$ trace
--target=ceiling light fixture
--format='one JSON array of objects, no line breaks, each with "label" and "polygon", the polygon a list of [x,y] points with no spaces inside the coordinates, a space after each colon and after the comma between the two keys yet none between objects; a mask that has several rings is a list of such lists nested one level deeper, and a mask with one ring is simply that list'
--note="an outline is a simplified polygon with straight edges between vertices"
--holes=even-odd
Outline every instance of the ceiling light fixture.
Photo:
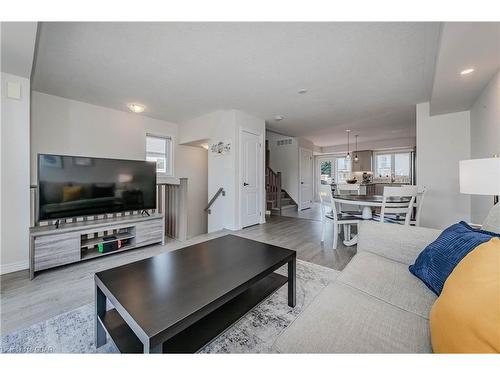
[{"label": "ceiling light fixture", "polygon": [[145,106],[141,104],[137,103],[129,103],[127,106],[129,110],[135,113],[140,113],[144,112],[145,108]]},{"label": "ceiling light fixture", "polygon": [[473,68],[468,68],[463,70],[459,73],[462,75],[467,75],[475,71],[475,69]]},{"label": "ceiling light fixture", "polygon": [[284,120],[285,117],[281,115],[276,115],[274,119],[276,120],[274,121],[280,121]]},{"label": "ceiling light fixture", "polygon": [[347,151],[346,160],[350,160],[351,158],[351,156],[349,150],[349,138],[351,130],[350,129],[346,129],[347,135]]},{"label": "ceiling light fixture", "polygon": [[355,135],[355,154],[354,161],[357,162],[358,162],[359,158],[358,159],[357,145],[358,135]]},{"label": "ceiling light fixture", "polygon": [[308,90],[306,89],[301,89],[297,92],[300,94],[304,94],[307,93]]}]

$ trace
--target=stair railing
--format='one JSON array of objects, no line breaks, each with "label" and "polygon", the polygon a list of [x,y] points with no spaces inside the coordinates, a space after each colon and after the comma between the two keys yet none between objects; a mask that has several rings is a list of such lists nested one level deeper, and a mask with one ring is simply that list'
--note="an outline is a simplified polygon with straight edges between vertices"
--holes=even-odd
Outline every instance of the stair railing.
[{"label": "stair railing", "polygon": [[270,200],[274,202],[275,208],[278,208],[280,215],[281,213],[281,172],[274,172],[270,167],[266,167],[266,194]]},{"label": "stair railing", "polygon": [[221,186],[209,202],[205,209],[206,212],[208,212],[208,214],[211,214],[211,207],[220,195],[225,196],[225,192],[223,188]]}]

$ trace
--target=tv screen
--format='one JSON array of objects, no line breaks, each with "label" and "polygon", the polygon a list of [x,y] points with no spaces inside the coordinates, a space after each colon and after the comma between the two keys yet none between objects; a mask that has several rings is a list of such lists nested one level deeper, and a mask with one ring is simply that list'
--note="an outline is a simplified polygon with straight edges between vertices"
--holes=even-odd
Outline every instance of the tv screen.
[{"label": "tv screen", "polygon": [[71,156],[38,154],[38,220],[45,220],[139,210],[156,208],[156,162]]}]

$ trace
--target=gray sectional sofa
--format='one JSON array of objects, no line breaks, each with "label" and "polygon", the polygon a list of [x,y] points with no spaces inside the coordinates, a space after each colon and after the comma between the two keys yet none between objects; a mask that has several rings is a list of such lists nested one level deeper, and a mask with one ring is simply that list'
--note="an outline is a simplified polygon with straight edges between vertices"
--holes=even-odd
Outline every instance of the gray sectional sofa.
[{"label": "gray sectional sofa", "polygon": [[284,353],[423,353],[432,352],[428,317],[430,310],[436,298],[435,294],[418,279],[409,272],[408,268],[427,244],[435,240],[442,231],[437,230],[371,222],[362,222],[359,226],[358,252],[334,282],[328,285],[306,309],[277,339],[274,344],[274,350]]}]

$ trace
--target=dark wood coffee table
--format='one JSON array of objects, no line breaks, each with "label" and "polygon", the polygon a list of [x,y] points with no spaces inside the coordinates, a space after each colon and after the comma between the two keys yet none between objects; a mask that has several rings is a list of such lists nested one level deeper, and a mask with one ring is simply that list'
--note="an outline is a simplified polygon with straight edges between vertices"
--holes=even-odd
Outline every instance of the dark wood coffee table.
[{"label": "dark wood coffee table", "polygon": [[[296,301],[296,255],[294,251],[232,235],[222,237],[125,265],[100,272],[95,274],[95,332],[96,348],[106,344],[106,331],[110,335],[119,350],[128,353],[184,353],[195,352],[223,331],[274,291],[288,282],[288,305],[294,308]],[[288,277],[277,274],[275,270],[288,262]],[[115,308],[106,312],[106,298]]]}]

